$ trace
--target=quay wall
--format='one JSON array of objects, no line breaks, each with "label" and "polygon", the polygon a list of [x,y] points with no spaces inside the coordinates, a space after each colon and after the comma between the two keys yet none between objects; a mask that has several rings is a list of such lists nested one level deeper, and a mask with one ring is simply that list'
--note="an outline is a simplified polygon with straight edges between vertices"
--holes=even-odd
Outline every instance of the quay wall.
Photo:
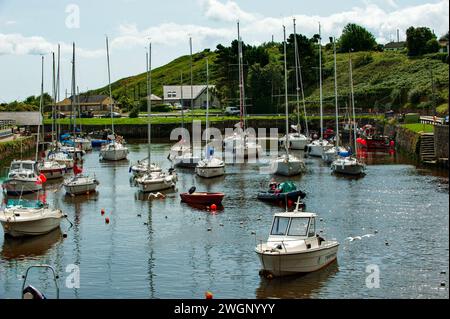
[{"label": "quay wall", "polygon": [[35,136],[28,136],[26,137],[19,137],[14,140],[3,142],[0,141],[0,161],[8,158],[12,158],[20,156],[21,152],[25,153],[35,148]]},{"label": "quay wall", "polygon": [[449,125],[435,125],[434,128],[434,138],[435,154],[437,159],[447,158],[448,160],[449,150]]},{"label": "quay wall", "polygon": [[394,136],[395,144],[397,149],[404,152],[408,154],[414,158],[418,158],[420,150],[420,134],[419,134],[408,129],[404,128],[399,125],[386,124],[384,128],[384,134],[388,136]]}]

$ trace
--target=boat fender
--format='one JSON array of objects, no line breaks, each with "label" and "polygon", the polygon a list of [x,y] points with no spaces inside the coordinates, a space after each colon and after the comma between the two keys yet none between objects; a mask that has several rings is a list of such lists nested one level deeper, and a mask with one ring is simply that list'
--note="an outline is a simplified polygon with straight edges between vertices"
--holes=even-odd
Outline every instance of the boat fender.
[{"label": "boat fender", "polygon": [[189,189],[188,193],[191,194],[193,194],[195,192],[196,188],[197,187],[193,186]]}]

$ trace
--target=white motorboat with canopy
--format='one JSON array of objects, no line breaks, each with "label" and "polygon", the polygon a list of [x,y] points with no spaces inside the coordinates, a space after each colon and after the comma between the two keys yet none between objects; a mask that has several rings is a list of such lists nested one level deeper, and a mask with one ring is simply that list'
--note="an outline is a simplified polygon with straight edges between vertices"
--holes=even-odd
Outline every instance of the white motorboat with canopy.
[{"label": "white motorboat with canopy", "polygon": [[259,243],[254,250],[258,254],[262,268],[261,274],[267,276],[280,276],[291,275],[316,271],[328,265],[336,260],[339,244],[336,240],[326,240],[316,233],[316,225],[317,215],[314,213],[299,211],[299,199],[296,209],[292,212],[284,212],[274,214],[271,230],[267,241]]},{"label": "white motorboat with canopy", "polygon": [[65,179],[63,185],[65,189],[67,194],[72,195],[79,195],[92,193],[96,191],[96,187],[100,184],[99,183],[94,174],[94,177],[90,177],[89,175],[82,174],[82,168],[80,168],[75,164],[74,169],[73,167],[74,175],[66,180]]}]

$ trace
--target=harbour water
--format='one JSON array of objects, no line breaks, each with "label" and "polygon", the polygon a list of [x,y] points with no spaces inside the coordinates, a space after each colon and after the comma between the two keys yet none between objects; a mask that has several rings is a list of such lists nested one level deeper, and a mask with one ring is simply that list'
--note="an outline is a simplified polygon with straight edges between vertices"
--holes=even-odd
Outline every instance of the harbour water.
[{"label": "harbour water", "polygon": [[[256,200],[256,193],[267,186],[273,176],[260,174],[258,164],[226,165],[227,176],[209,180],[200,179],[190,170],[178,170],[178,191],[172,192],[164,199],[149,199],[130,186],[129,164],[146,156],[146,144],[130,143],[129,160],[116,163],[99,161],[98,151],[86,154],[84,163],[85,171],[96,175],[100,183],[97,195],[71,197],[66,195],[58,182],[48,181],[45,185],[46,202],[62,209],[74,225],[63,222],[60,230],[37,238],[19,239],[4,238],[0,229],[0,298],[20,298],[23,274],[29,265],[44,263],[54,266],[59,274],[60,298],[204,298],[204,291],[212,291],[215,298],[448,298],[449,232],[449,202],[448,173],[421,168],[396,154],[368,157],[367,176],[359,179],[334,176],[328,166],[318,159],[305,158],[308,170],[304,176],[291,178],[306,194],[306,210],[320,214],[318,228],[323,236],[340,241],[337,263],[309,275],[267,280],[257,275],[260,267],[254,248],[258,240],[267,238],[273,213],[285,210]],[[224,210],[214,213],[180,203],[179,192],[186,191],[194,184],[199,191],[220,191],[225,193]],[[50,298],[54,297],[53,282],[45,272],[35,271],[29,278],[29,282],[42,290]],[[167,169],[170,165],[166,158],[171,144],[160,143],[153,146],[153,158]],[[79,266],[79,289],[67,284],[72,270],[71,265]],[[373,269],[379,270],[379,288],[365,284]],[[110,224],[105,223],[105,217],[110,217]],[[106,212],[104,217],[100,214],[102,207]]]}]

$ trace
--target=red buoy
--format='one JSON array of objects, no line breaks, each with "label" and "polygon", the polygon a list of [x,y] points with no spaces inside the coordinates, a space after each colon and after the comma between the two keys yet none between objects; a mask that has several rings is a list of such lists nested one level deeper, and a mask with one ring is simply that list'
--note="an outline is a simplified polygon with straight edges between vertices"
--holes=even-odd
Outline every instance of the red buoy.
[{"label": "red buoy", "polygon": [[105,213],[105,211],[102,207],[101,211],[101,215],[104,215]]},{"label": "red buoy", "polygon": [[106,217],[105,219],[105,223],[108,224],[109,224],[109,220],[110,222],[109,217]]},{"label": "red buoy", "polygon": [[217,205],[215,204],[213,204],[210,206],[211,210],[215,210],[213,211],[217,210]]},{"label": "red buoy", "polygon": [[205,292],[205,298],[208,299],[213,299],[213,295],[210,291],[206,291],[208,292]]}]

